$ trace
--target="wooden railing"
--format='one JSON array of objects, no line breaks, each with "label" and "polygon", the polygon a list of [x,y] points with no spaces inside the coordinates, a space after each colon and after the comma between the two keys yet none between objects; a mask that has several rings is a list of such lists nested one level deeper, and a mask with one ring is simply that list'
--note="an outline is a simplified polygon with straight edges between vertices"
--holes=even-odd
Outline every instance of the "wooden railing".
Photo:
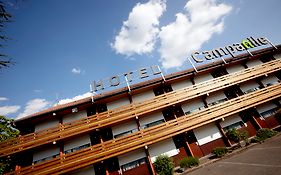
[{"label": "wooden railing", "polygon": [[141,130],[130,135],[104,142],[79,151],[63,155],[58,158],[23,168],[20,171],[11,173],[20,174],[34,174],[38,175],[53,174],[60,174],[65,173],[88,166],[106,159],[132,151],[172,137],[179,134],[215,121],[232,115],[242,111],[272,100],[281,97],[281,84],[279,83],[260,90],[232,99],[197,112],[186,115],[153,127]]},{"label": "wooden railing", "polygon": [[10,155],[21,151],[30,149],[41,145],[50,143],[79,134],[86,133],[98,128],[109,126],[115,123],[131,119],[137,116],[141,116],[154,111],[162,109],[171,105],[177,104],[188,100],[200,96],[240,83],[268,74],[281,70],[281,60],[274,60],[269,62],[237,72],[219,77],[199,84],[158,96],[143,102],[133,103],[116,109],[91,116],[78,120],[60,125],[60,126],[37,132],[25,135],[0,143],[0,157]]}]

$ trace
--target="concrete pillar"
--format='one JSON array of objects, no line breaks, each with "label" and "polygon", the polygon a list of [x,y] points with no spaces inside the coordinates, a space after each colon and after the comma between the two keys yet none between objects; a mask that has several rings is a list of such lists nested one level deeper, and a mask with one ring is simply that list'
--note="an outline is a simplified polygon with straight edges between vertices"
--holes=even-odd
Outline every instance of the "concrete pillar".
[{"label": "concrete pillar", "polygon": [[149,153],[147,145],[145,148],[146,157],[148,162],[148,167],[150,175],[156,175],[156,173],[152,162],[150,158],[150,154]]},{"label": "concrete pillar", "polygon": [[217,127],[218,127],[219,130],[221,135],[222,135],[222,138],[224,142],[227,147],[231,147],[231,143],[227,137],[226,134],[223,129],[221,125],[220,126],[220,121],[222,120],[218,120],[215,122]]}]

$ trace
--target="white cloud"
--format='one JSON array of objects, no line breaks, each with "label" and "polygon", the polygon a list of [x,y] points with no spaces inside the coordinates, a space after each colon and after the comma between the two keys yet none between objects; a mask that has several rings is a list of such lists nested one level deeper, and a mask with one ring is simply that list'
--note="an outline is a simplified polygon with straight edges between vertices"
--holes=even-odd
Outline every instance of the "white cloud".
[{"label": "white cloud", "polygon": [[74,68],[70,71],[74,74],[80,74],[81,73],[81,69],[79,68]]},{"label": "white cloud", "polygon": [[14,106],[4,106],[0,107],[0,115],[3,115],[4,116],[9,114],[16,113],[20,108],[21,107],[16,105]]},{"label": "white cloud", "polygon": [[0,97],[0,101],[5,101],[10,100],[8,98],[4,97]]},{"label": "white cloud", "polygon": [[111,43],[111,47],[119,54],[123,54],[129,56],[135,54],[139,54],[150,53],[154,49],[154,45],[156,41],[159,30],[158,28],[159,24],[159,19],[162,15],[166,8],[166,0],[151,0],[148,2],[143,4],[139,3],[133,8],[129,15],[128,20],[123,22],[123,25],[119,33],[115,38],[114,43]]},{"label": "white cloud", "polygon": [[16,118],[17,119],[24,117],[29,115],[40,111],[46,108],[50,105],[50,101],[49,103],[48,101],[44,99],[39,99],[39,98],[37,99],[33,99],[27,102],[27,103],[23,112],[19,114]]},{"label": "white cloud", "polygon": [[201,48],[202,44],[210,39],[214,33],[222,33],[224,26],[223,17],[229,13],[232,9],[232,7],[223,3],[219,4],[214,0],[191,0],[186,3],[184,8],[187,13],[180,13],[176,14],[176,20],[168,25],[161,28],[159,35],[161,43],[159,51],[161,56],[160,61],[165,69],[182,66],[186,59],[192,52]]},{"label": "white cloud", "polygon": [[93,94],[89,92],[87,92],[87,93],[73,97],[74,98],[69,98],[60,100],[57,105],[65,104],[70,102],[79,100],[84,98],[89,97]]}]

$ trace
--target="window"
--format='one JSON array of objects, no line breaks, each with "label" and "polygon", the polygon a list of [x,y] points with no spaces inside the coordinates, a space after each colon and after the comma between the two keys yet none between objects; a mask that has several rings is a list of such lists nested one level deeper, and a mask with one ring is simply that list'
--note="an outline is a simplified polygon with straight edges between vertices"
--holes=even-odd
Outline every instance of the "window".
[{"label": "window", "polygon": [[199,111],[205,108],[203,105],[202,107],[201,107],[194,109],[193,109],[189,111],[185,112],[185,115],[187,115],[194,112]]},{"label": "window", "polygon": [[211,106],[224,102],[228,100],[227,98],[223,98],[225,99],[221,99],[214,102],[207,104],[210,106]]},{"label": "window", "polygon": [[125,136],[138,131],[138,129],[131,129],[133,130],[126,131],[118,134],[114,136],[114,138],[118,138],[124,136]]},{"label": "window", "polygon": [[50,160],[59,156],[60,154],[59,153],[57,154],[43,158],[32,162],[34,163],[34,164],[42,162],[48,160]]},{"label": "window", "polygon": [[250,89],[245,91],[244,93],[247,94],[255,91],[260,89],[260,87],[254,87],[256,88],[252,88]]},{"label": "window", "polygon": [[145,158],[141,158],[141,159],[136,160],[132,162],[125,164],[121,166],[122,171],[124,172],[129,170],[140,166],[141,165],[146,163],[146,162]]},{"label": "window", "polygon": [[237,122],[223,128],[224,131],[226,132],[232,129],[239,129],[243,127],[244,125],[245,124],[241,121],[240,121],[238,122]]},{"label": "window", "polygon": [[90,143],[86,144],[70,149],[68,150],[66,150],[63,152],[66,154],[80,150],[85,148],[90,147]]},{"label": "window", "polygon": [[152,123],[145,124],[142,128],[145,129],[150,127],[155,126],[157,125],[165,122],[164,119],[160,119],[160,120],[152,122]]},{"label": "window", "polygon": [[273,115],[277,112],[277,108],[273,108],[275,109],[271,109],[267,111],[260,113],[260,115],[264,118],[265,118],[269,117]]}]

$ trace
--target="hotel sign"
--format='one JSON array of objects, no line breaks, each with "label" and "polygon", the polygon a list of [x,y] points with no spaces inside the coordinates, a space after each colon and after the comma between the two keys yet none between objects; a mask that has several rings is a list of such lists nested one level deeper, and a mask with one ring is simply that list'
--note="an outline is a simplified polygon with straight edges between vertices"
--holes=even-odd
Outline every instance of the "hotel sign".
[{"label": "hotel sign", "polygon": [[130,91],[129,81],[130,82],[137,79],[142,79],[146,78],[160,74],[165,81],[165,79],[163,75],[159,66],[155,65],[156,66],[152,66],[144,68],[139,69],[139,70],[127,72],[120,75],[115,75],[108,78],[102,79],[97,81],[93,81],[91,85],[90,84],[91,90],[92,92],[96,92],[110,87],[114,87],[118,86],[123,83],[126,83],[129,90]]}]

